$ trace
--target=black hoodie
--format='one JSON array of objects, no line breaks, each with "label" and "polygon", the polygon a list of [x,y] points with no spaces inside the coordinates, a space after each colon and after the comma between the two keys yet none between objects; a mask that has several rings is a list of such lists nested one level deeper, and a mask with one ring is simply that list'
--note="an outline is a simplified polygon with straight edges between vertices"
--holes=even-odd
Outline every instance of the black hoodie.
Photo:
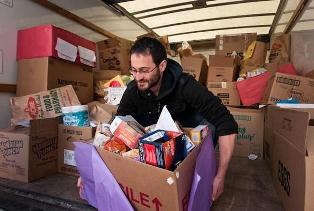
[{"label": "black hoodie", "polygon": [[182,72],[181,66],[173,60],[167,58],[167,66],[162,77],[162,81],[158,96],[155,96],[150,90],[142,91],[138,90],[137,86],[135,81],[132,81],[128,86],[123,96],[116,115],[132,115],[138,122],[144,126],[148,126],[156,123],[164,105],[166,105],[173,119],[178,122],[184,127],[195,127],[204,119],[205,119],[216,127],[216,135],[219,136],[227,135],[237,133],[237,124],[233,117],[227,109],[221,102],[221,100],[210,92],[190,75]]}]

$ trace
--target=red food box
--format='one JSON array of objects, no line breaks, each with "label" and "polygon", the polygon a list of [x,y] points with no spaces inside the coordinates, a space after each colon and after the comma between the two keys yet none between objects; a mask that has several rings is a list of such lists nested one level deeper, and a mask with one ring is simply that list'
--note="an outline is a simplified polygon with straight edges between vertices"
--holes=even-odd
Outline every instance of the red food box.
[{"label": "red food box", "polygon": [[129,148],[133,149],[137,147],[139,138],[143,136],[144,134],[144,129],[133,117],[128,115],[129,116],[116,116],[114,120],[112,122],[110,126],[110,130],[116,138],[117,138],[124,142]]},{"label": "red food box", "polygon": [[73,33],[60,28],[56,27],[52,25],[41,25],[38,26],[21,30],[18,31],[17,48],[17,60],[34,58],[43,57],[48,57],[50,56],[63,59],[81,64],[84,64],[90,66],[95,67],[96,63],[96,43],[92,42]]},{"label": "red food box", "polygon": [[[143,136],[139,141],[139,149],[140,161],[144,163],[162,168],[169,170],[174,170],[177,165],[184,159],[187,154],[185,141],[182,139],[183,133],[178,133],[166,131],[167,138],[164,137],[154,141],[147,140],[148,135]],[[161,131],[156,131],[159,132]]]}]

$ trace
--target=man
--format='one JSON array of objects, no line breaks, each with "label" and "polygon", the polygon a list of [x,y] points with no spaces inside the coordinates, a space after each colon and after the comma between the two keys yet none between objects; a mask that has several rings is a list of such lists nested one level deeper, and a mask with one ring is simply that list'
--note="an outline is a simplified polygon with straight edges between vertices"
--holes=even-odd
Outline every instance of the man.
[{"label": "man", "polygon": [[201,123],[208,122],[215,127],[215,131],[214,146],[218,138],[220,155],[218,171],[213,183],[213,192],[212,199],[215,200],[220,196],[223,191],[224,185],[224,180],[234,147],[235,137],[237,133],[237,124],[231,114],[221,102],[220,99],[215,96],[191,76],[182,72],[181,66],[173,60],[167,58],[166,50],[158,40],[151,38],[145,37],[136,41],[131,50],[131,63],[130,72],[133,76],[135,80],[129,84],[123,96],[117,111],[117,115],[132,115],[138,122],[144,126],[148,126],[156,123],[163,107],[166,105],[173,119],[178,122],[184,127],[195,127]]}]

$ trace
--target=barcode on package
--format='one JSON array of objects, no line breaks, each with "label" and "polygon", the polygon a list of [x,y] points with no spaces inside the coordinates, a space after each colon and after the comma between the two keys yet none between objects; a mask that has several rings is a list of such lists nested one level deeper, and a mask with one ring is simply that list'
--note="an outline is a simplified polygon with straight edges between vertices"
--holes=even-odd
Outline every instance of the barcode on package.
[{"label": "barcode on package", "polygon": [[64,164],[74,166],[76,166],[75,158],[74,156],[74,152],[75,151],[71,150],[64,149]]}]

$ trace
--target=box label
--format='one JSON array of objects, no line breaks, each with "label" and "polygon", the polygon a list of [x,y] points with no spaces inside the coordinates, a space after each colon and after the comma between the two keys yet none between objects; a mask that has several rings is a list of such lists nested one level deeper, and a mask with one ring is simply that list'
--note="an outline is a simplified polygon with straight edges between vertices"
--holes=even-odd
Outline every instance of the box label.
[{"label": "box label", "polygon": [[74,153],[74,152],[75,151],[71,150],[64,149],[64,164],[72,166],[76,166],[75,158]]},{"label": "box label", "polygon": [[21,149],[23,149],[23,140],[5,140],[0,142],[0,149],[1,155],[5,158],[9,156],[14,155],[20,154]]},{"label": "box label", "polygon": [[145,193],[140,191],[141,192],[137,192],[131,187],[124,186],[119,183],[120,186],[123,191],[127,197],[131,202],[139,204],[147,208],[152,208],[152,210],[159,211],[160,211],[163,205],[158,197],[153,197],[148,194]]},{"label": "box label", "polygon": [[278,179],[281,185],[287,194],[289,197],[290,195],[290,172],[288,170],[279,159],[278,161],[278,169],[277,173]]},{"label": "box label", "polygon": [[281,77],[277,77],[276,81],[277,83],[281,83],[286,84],[292,86],[300,86],[300,80],[290,79],[292,78]]},{"label": "box label", "polygon": [[255,133],[250,134],[247,132],[247,128],[245,127],[239,127],[238,129],[237,140],[240,140],[252,142],[254,140],[255,134]]},{"label": "box label", "polygon": [[38,159],[42,160],[46,158],[48,154],[52,152],[57,150],[57,141],[58,143],[57,137],[51,137],[53,138],[49,138],[39,143],[32,145],[32,149],[33,153],[37,156]]}]

